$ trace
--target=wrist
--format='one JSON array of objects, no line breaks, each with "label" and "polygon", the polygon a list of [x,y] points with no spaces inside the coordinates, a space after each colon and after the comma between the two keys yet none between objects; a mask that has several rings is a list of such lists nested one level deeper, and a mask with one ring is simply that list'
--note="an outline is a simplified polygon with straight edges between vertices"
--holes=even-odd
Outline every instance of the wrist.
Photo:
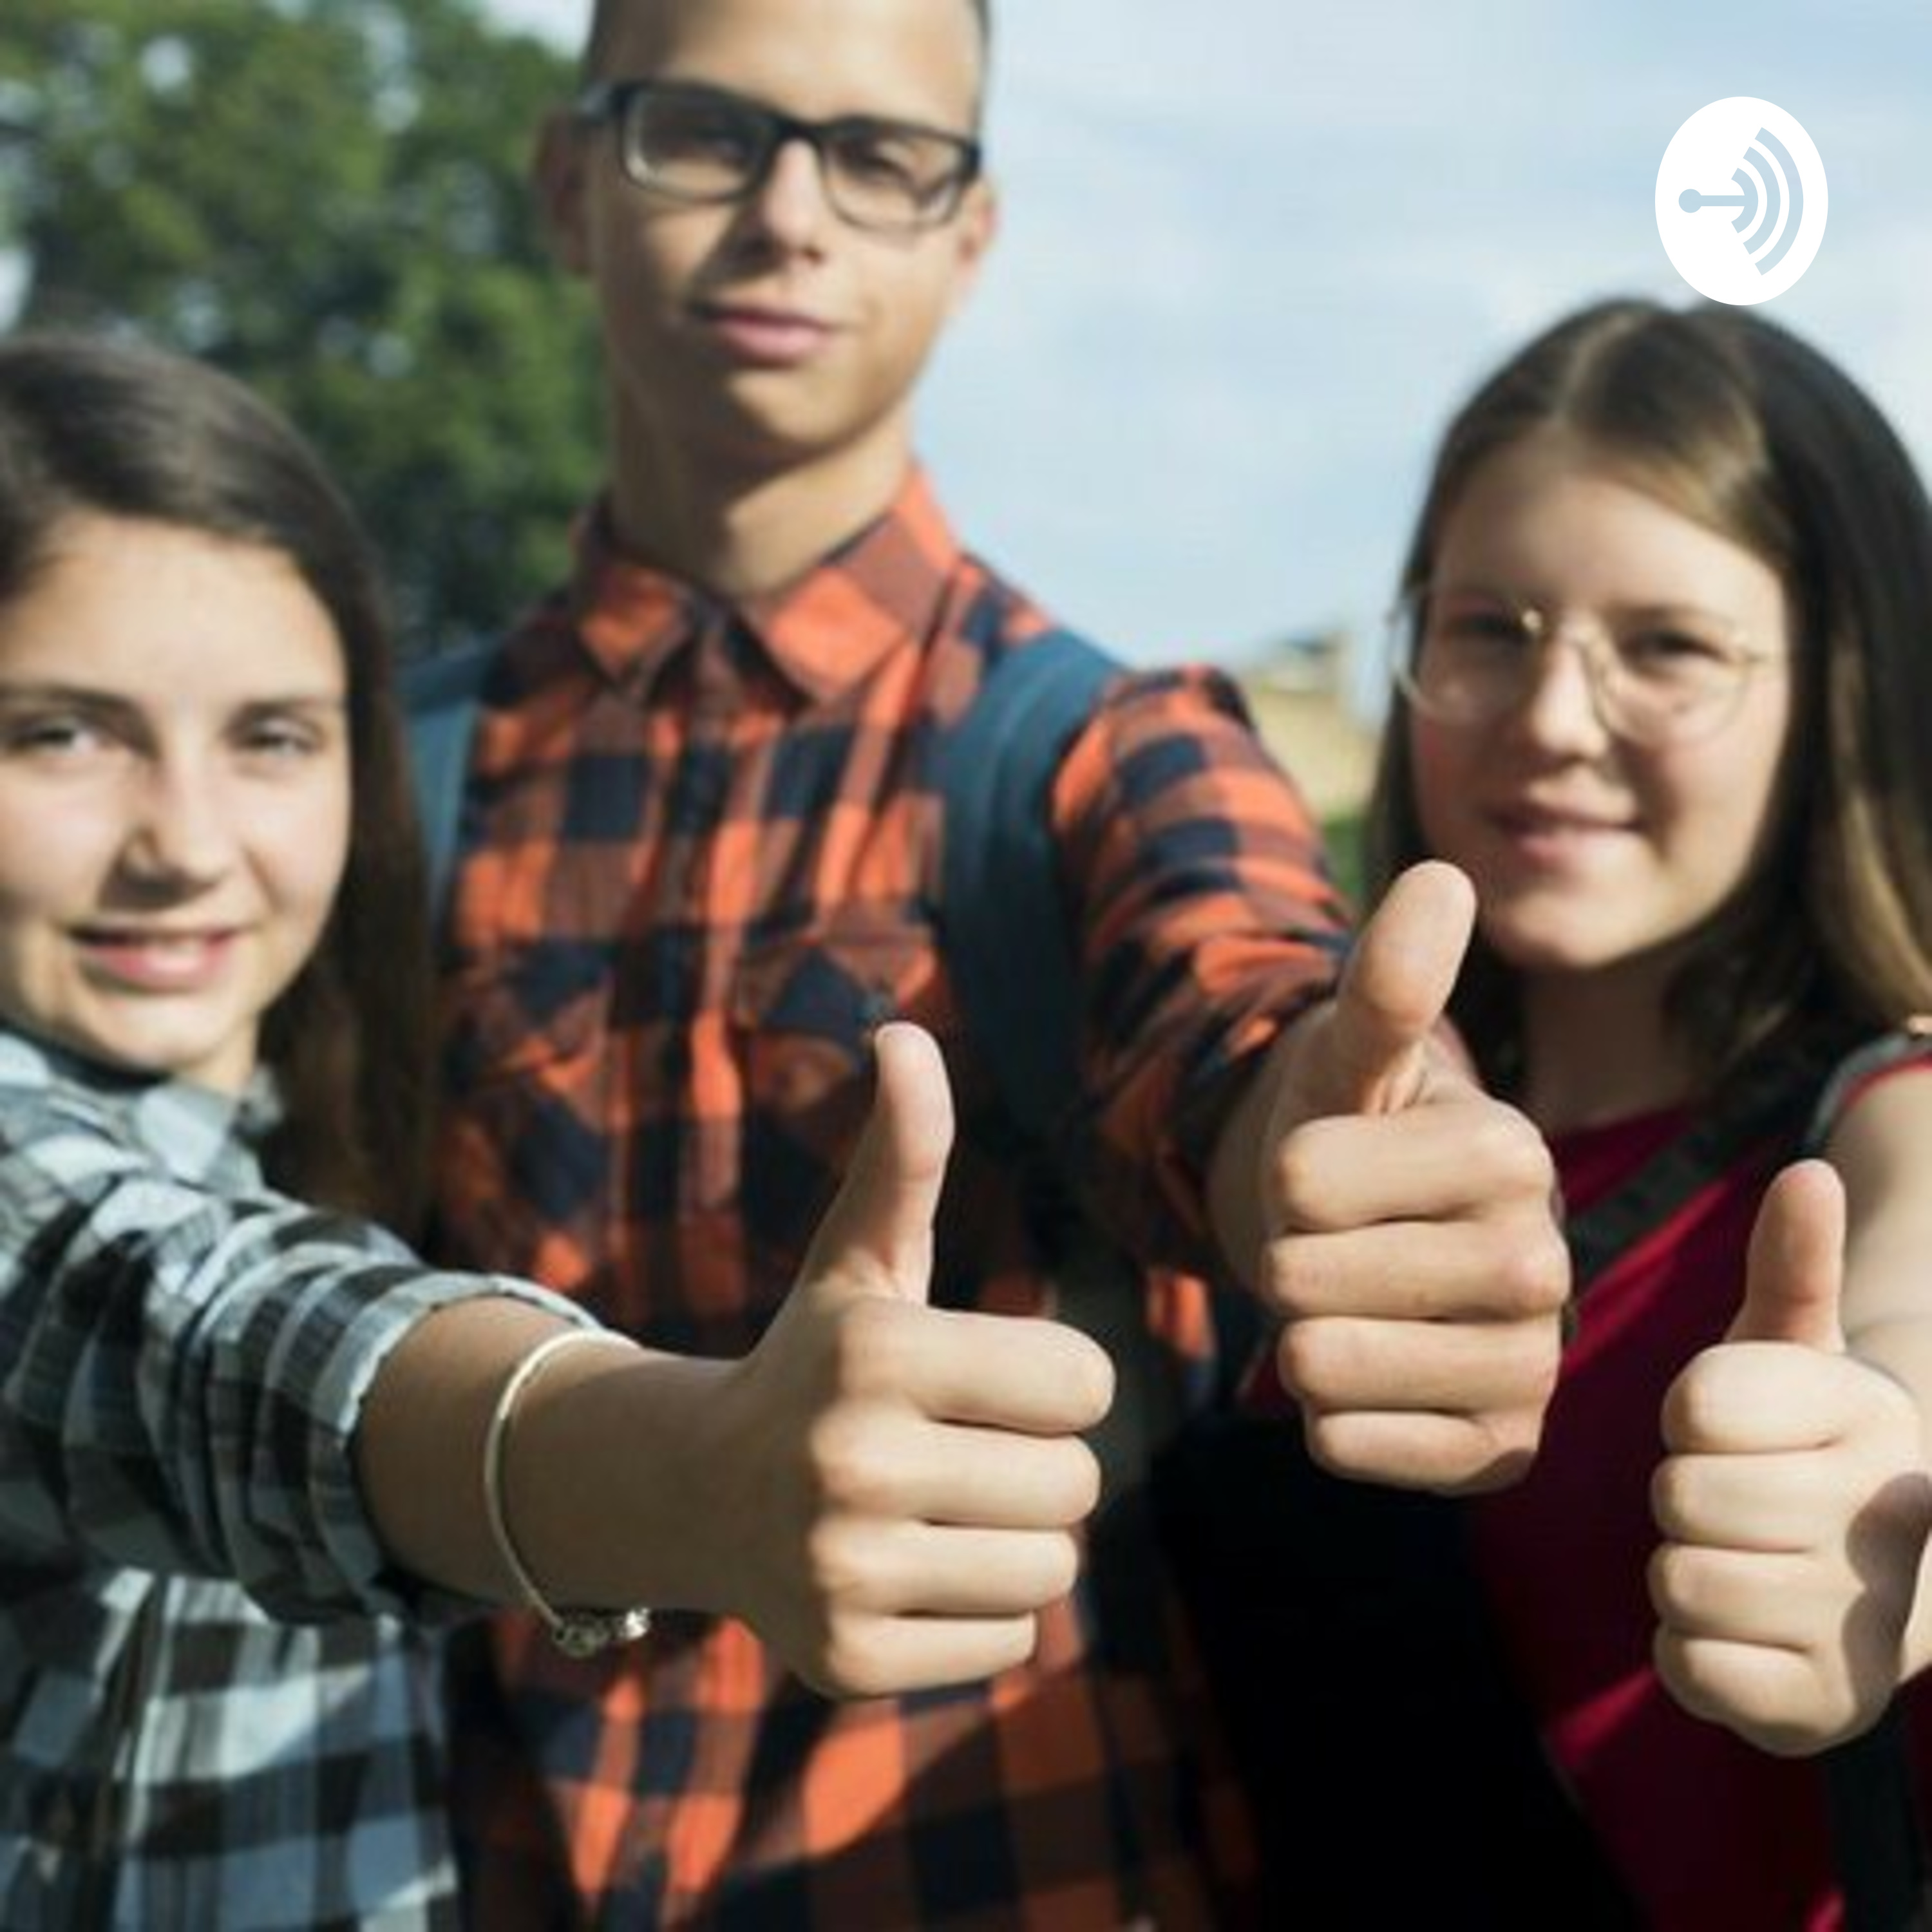
[{"label": "wrist", "polygon": [[610,1610],[645,1605],[663,1608],[713,1608],[709,1551],[717,1527],[703,1448],[706,1417],[725,1364],[663,1355],[613,1335],[623,1346],[567,1349],[546,1364],[518,1396],[500,1474],[503,1516],[522,1564],[550,1604]]},{"label": "wrist", "polygon": [[565,1355],[598,1350],[635,1354],[634,1346],[620,1336],[591,1329],[567,1329],[536,1345],[518,1360],[502,1382],[487,1424],[482,1458],[484,1517],[500,1564],[510,1580],[515,1600],[538,1618],[558,1648],[574,1658],[588,1658],[607,1648],[640,1640],[650,1628],[650,1611],[638,1604],[613,1606],[578,1602],[568,1592],[560,1594],[538,1579],[527,1563],[509,1522],[506,1475],[521,1403]]},{"label": "wrist", "polygon": [[1214,1142],[1207,1169],[1207,1196],[1210,1226],[1225,1261],[1239,1280],[1254,1288],[1266,1279],[1265,1248],[1270,1238],[1275,1183],[1272,1160],[1280,1137],[1280,1103],[1294,1057],[1303,1049],[1307,1028],[1322,1024],[1319,1016],[1330,1004],[1325,997],[1310,1000],[1248,1065],[1244,1081]]}]

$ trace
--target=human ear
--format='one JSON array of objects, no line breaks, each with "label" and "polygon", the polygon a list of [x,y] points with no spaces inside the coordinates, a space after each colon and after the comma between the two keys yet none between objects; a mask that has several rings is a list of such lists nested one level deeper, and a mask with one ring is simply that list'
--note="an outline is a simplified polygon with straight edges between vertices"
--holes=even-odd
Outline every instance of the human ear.
[{"label": "human ear", "polygon": [[955,251],[955,273],[947,300],[946,313],[950,316],[959,310],[976,283],[981,266],[998,235],[1000,214],[998,194],[991,180],[982,178],[973,183],[951,226],[951,242]]},{"label": "human ear", "polygon": [[590,254],[587,229],[588,161],[584,127],[566,110],[558,110],[547,116],[538,131],[530,170],[532,190],[553,254],[567,272],[580,276],[587,274]]}]

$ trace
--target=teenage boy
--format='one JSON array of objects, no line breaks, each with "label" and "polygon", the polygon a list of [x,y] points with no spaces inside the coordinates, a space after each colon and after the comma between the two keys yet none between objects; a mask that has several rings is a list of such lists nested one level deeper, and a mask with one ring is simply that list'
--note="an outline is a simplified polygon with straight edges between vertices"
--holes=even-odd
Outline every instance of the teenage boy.
[{"label": "teenage boy", "polygon": [[[574,579],[502,646],[486,683],[452,909],[452,1084],[442,1174],[447,1247],[559,1285],[648,1343],[735,1355],[770,1324],[866,1112],[868,1032],[895,1013],[938,1034],[958,1094],[962,1136],[938,1226],[934,1300],[956,1310],[1052,1312],[1048,1251],[995,1081],[1000,1042],[967,1036],[939,930],[944,808],[932,756],[992,668],[1048,628],[1042,611],[961,546],[911,452],[914,387],[995,232],[978,140],[990,22],[976,0],[601,0],[578,100],[544,130],[538,174],[562,260],[594,292],[608,378],[609,483],[580,526]],[[1056,1181],[1148,1269],[1144,1320],[1184,1379],[1213,1368],[1209,1274],[1244,1280],[1285,1324],[1278,1353],[1318,1455],[1342,1471],[1446,1490],[1505,1479],[1532,1452],[1554,1369],[1567,1265],[1549,1211],[1549,1163],[1524,1122],[1475,1090],[1430,1037],[1467,936],[1467,892],[1439,868],[1398,888],[1330,1001],[1337,908],[1306,814],[1214,676],[1174,673],[1117,680],[1058,769],[1049,820],[1081,970],[1080,1100],[1054,1146]],[[1003,1618],[970,1570],[934,1609],[998,1623],[1006,1667],[962,1688],[962,1660],[872,1645],[863,1616],[828,1631],[664,1615],[644,1644],[572,1661],[528,1620],[506,1619],[458,1658],[456,1744],[479,1923],[1096,1928],[1210,1925],[1240,1911],[1256,1858],[1182,1636],[1158,1670],[1122,1652],[1088,1582],[1038,1620]],[[827,1366],[894,1402],[1012,1430],[1022,1418],[975,1408],[998,1330],[946,1340],[951,1385],[898,1393],[891,1351],[854,1348]],[[854,1470],[838,1442],[816,1442],[811,1475],[919,1510],[916,1459]],[[874,1544],[850,1598],[895,1604],[902,1578]],[[694,1511],[689,1534],[728,1543],[740,1526]],[[897,1694],[832,1704],[813,1689]],[[738,1552],[754,1604],[758,1549]],[[1001,1486],[992,1433],[982,1481]]]}]

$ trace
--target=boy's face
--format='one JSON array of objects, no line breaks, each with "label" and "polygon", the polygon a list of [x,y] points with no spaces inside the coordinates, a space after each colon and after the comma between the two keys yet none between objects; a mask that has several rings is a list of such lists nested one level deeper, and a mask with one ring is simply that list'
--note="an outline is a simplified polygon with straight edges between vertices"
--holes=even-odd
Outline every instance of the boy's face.
[{"label": "boy's face", "polygon": [[[764,182],[736,203],[682,204],[634,184],[622,172],[614,129],[600,124],[554,130],[544,160],[544,184],[565,260],[592,283],[601,311],[620,463],[714,484],[748,483],[820,461],[874,452],[890,464],[904,453],[910,393],[941,326],[968,287],[994,224],[990,191],[976,183],[950,220],[912,235],[878,234],[850,225],[828,202],[818,157],[802,142],[781,146]],[[968,0],[634,0],[614,24],[600,78],[611,82],[647,79],[724,88],[808,122],[863,114],[972,135],[983,80],[980,34]]]}]

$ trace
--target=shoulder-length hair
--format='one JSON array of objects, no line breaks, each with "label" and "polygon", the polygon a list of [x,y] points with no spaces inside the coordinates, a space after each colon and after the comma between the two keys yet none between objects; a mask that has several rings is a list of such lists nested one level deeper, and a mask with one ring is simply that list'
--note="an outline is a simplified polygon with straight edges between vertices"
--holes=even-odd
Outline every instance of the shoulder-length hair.
[{"label": "shoulder-length hair", "polygon": [[426,890],[393,680],[388,620],[373,556],[356,519],[308,447],[285,421],[242,386],[210,368],[150,348],[49,332],[0,342],[0,604],[18,597],[50,560],[64,520],[84,514],[155,522],[264,548],[288,561],[332,620],[345,662],[352,798],[349,847],[342,886],[316,950],[262,1019],[262,1060],[278,1078],[285,1113],[263,1151],[270,1178],[290,1192],[410,1227],[422,1205],[426,1180],[432,1000]]},{"label": "shoulder-length hair", "polygon": [[[1666,993],[1667,1022],[1712,1083],[1767,1037],[1814,1020],[1878,1028],[1932,1006],[1932,760],[1924,748],[1932,707],[1932,503],[1895,433],[1860,388],[1822,355],[1754,311],[1712,304],[1681,311],[1622,299],[1585,308],[1544,332],[1480,385],[1446,430],[1402,572],[1405,592],[1429,578],[1444,524],[1480,464],[1537,430],[1558,429],[1619,479],[1754,554],[1783,584],[1792,632],[1792,704],[1774,826],[1760,864],[1696,936]],[[1377,888],[1425,852],[1415,804],[1408,708],[1396,694],[1368,815],[1369,868]],[[1488,1075],[1508,1084],[1519,1071],[1514,978],[1478,940],[1451,1009]]]}]

